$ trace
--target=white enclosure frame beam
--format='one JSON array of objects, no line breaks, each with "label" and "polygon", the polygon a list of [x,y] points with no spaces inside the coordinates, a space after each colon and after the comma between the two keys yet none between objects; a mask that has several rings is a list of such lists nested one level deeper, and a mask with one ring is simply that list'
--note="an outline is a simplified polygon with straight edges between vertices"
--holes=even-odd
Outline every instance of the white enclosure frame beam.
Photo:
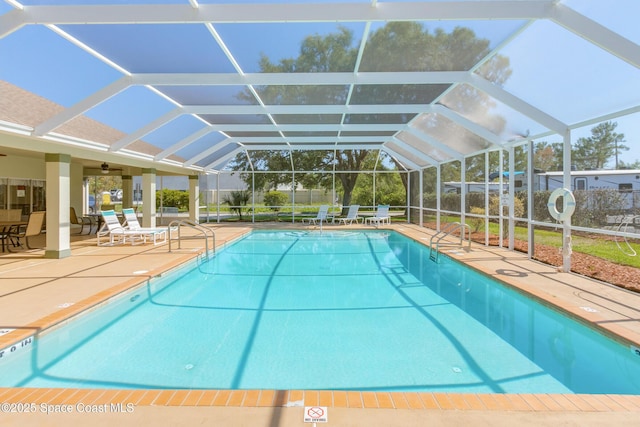
[{"label": "white enclosure frame beam", "polygon": [[537,19],[548,18],[555,0],[523,0],[521,1],[478,1],[471,4],[463,2],[434,2],[427,7],[419,3],[404,2],[379,4],[374,8],[368,3],[354,3],[332,4],[330,8],[323,3],[307,4],[203,4],[196,9],[189,5],[111,5],[97,6],[71,5],[62,7],[52,6],[25,6],[22,12],[25,24],[101,24],[120,23],[124,24],[159,23],[234,23],[337,22],[442,20]]},{"label": "white enclosure frame beam", "polygon": [[72,106],[55,115],[46,121],[36,126],[34,131],[34,135],[41,136],[53,130],[76,117],[80,116],[85,112],[125,90],[131,85],[131,77],[125,76],[98,91]]},{"label": "white enclosure frame beam", "polygon": [[345,72],[320,73],[314,72],[286,73],[242,73],[238,73],[138,73],[132,75],[132,83],[138,85],[164,86],[201,85],[230,85],[234,86],[247,85],[289,85],[378,85],[395,83],[410,84],[449,84],[466,81],[469,71],[420,71],[398,72],[361,72],[357,73]]},{"label": "white enclosure frame beam", "polygon": [[125,137],[111,145],[110,151],[118,151],[122,149],[167,123],[179,117],[182,113],[182,108],[175,108],[152,122],[137,130],[129,134]]},{"label": "white enclosure frame beam", "polygon": [[552,10],[551,19],[559,25],[574,33],[619,58],[640,69],[640,49],[637,44],[623,37],[604,26],[588,18],[572,9],[561,4],[555,4]]}]

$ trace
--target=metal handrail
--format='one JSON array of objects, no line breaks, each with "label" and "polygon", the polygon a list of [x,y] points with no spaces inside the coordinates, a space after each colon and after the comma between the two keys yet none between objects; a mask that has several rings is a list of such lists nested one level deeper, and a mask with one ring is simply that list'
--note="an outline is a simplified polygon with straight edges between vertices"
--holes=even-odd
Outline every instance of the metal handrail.
[{"label": "metal handrail", "polygon": [[[216,240],[214,231],[195,222],[196,221],[181,219],[183,220],[174,220],[170,223],[168,227],[169,233],[169,252],[171,252],[171,243],[173,239],[171,237],[171,232],[172,228],[177,228],[178,234],[178,249],[182,248],[181,247],[181,241],[182,239],[180,230],[182,225],[188,226],[191,228],[201,232],[204,236],[206,253],[207,259],[209,256],[209,249],[208,242],[209,234],[210,232],[213,242],[213,254],[215,255]],[[188,238],[198,238],[198,236],[191,236]]]},{"label": "metal handrail", "polygon": [[[431,237],[430,242],[430,259],[434,261],[438,260],[439,249],[441,240],[446,237],[450,235],[457,230],[461,230],[460,236],[460,240],[459,244],[462,248],[465,234],[465,230],[467,230],[468,242],[468,247],[470,250],[471,242],[471,230],[469,225],[465,223],[463,224],[459,222],[452,222],[446,224],[442,229]],[[436,239],[435,244],[435,253],[434,250],[434,239]],[[449,243],[449,245],[458,245],[455,243]]]},{"label": "metal handrail", "polygon": [[[636,256],[637,254],[629,242],[626,235],[627,229],[632,222],[635,226],[637,219],[640,219],[640,215],[627,215],[622,218],[620,223],[617,228],[618,233],[622,234],[627,250],[623,249],[618,239],[618,235],[615,236],[615,241],[617,246],[625,255],[630,256]],[[624,232],[622,229],[624,226]]]}]

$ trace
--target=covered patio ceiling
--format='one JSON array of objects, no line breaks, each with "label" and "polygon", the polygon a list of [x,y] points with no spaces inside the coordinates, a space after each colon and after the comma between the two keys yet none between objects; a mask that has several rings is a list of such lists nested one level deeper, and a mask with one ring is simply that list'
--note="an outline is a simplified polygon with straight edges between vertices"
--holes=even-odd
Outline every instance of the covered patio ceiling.
[{"label": "covered patio ceiling", "polygon": [[[240,152],[256,150],[382,150],[410,171],[542,138],[563,138],[573,129],[640,112],[640,32],[634,20],[640,15],[640,1],[590,2],[578,0],[458,1],[321,1],[115,0],[5,0],[0,5],[0,101],[0,132],[7,135],[18,134],[51,144],[72,146],[79,150],[121,156],[122,164],[134,159],[167,168],[208,173],[223,170]],[[0,135],[0,148],[8,140]]]}]

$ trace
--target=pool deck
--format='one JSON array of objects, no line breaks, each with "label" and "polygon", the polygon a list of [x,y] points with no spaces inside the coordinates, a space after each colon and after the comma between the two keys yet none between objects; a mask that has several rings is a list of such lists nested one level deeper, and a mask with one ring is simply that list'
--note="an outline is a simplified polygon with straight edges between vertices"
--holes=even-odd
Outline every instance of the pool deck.
[{"label": "pool deck", "polygon": [[[313,425],[304,421],[304,406],[327,406],[328,425],[353,426],[457,426],[467,423],[474,426],[557,426],[640,425],[640,395],[478,394],[348,391],[267,390],[112,390],[0,388],[0,424],[4,426],[77,425],[108,426],[209,425],[232,426],[294,426]],[[170,254],[167,245],[142,245],[96,246],[95,236],[75,236],[71,237],[72,256],[61,260],[45,259],[43,250],[32,250],[15,253],[0,253],[0,351],[6,351],[48,328],[61,324],[79,312],[89,309],[122,292],[145,283],[148,279],[194,258],[204,247],[201,240],[185,240],[178,249],[174,243]],[[499,248],[472,244],[471,250],[451,249],[446,254],[461,260],[486,274],[508,283],[546,304],[555,305],[581,321],[592,325],[625,344],[640,347],[640,295],[573,274],[563,273],[552,267],[527,259],[526,255]],[[213,225],[216,235],[216,246],[221,247],[254,229],[292,228],[297,229],[313,229],[318,227],[278,223],[249,225]],[[433,231],[412,225],[395,223],[389,227],[427,245]],[[324,228],[354,229],[362,226],[324,226]],[[32,246],[45,245],[41,237],[31,240]],[[46,410],[67,411],[63,413],[46,414]]]}]

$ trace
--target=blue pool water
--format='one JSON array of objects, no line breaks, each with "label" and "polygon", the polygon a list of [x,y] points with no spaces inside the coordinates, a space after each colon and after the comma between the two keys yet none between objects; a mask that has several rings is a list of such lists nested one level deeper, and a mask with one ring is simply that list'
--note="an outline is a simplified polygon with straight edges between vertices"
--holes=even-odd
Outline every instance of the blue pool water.
[{"label": "blue pool water", "polygon": [[633,351],[510,290],[442,255],[438,264],[429,260],[428,248],[397,233],[382,231],[344,232],[313,232],[255,232],[220,251],[212,260],[168,274],[52,332],[37,337],[24,351],[6,352],[0,360],[0,386],[43,387],[291,389],[336,389],[518,393],[640,393],[640,357]]}]

